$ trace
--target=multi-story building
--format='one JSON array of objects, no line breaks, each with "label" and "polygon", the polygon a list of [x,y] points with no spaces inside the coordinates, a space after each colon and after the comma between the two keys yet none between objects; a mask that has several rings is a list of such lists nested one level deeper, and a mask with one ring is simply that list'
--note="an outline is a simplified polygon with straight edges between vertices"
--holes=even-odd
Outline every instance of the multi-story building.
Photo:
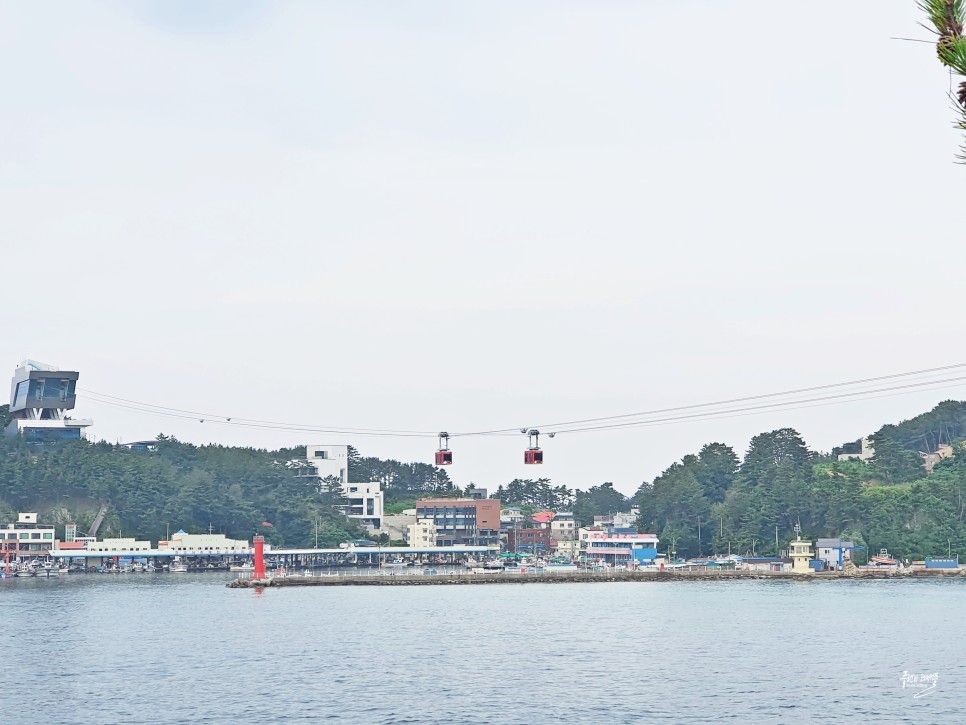
[{"label": "multi-story building", "polygon": [[308,462],[314,470],[315,474],[321,479],[335,475],[343,485],[348,484],[348,445],[310,445],[305,448]]},{"label": "multi-story building", "polygon": [[437,529],[434,521],[430,519],[418,519],[408,526],[406,537],[407,544],[411,547],[433,547],[437,545]]},{"label": "multi-story building", "polygon": [[581,560],[587,563],[600,563],[618,566],[652,566],[657,556],[658,537],[654,534],[630,533],[612,533],[605,531],[581,530]]},{"label": "multi-story building", "polygon": [[381,484],[377,482],[370,483],[350,483],[345,485],[344,489],[346,502],[343,509],[347,517],[360,520],[365,524],[369,525],[376,529],[380,529],[384,513],[384,495],[381,489]]},{"label": "multi-story building", "polygon": [[550,525],[553,536],[558,542],[569,541],[573,541],[577,539],[577,529],[574,515],[570,512],[558,512],[555,517],[551,520]]},{"label": "multi-story building", "polygon": [[9,553],[11,560],[48,556],[58,543],[55,537],[55,526],[37,523],[37,513],[19,513],[17,523],[0,523],[0,562]]},{"label": "multi-story building", "polygon": [[556,552],[559,556],[563,556],[575,560],[578,558],[580,551],[580,542],[575,539],[571,540],[557,540],[557,545]]},{"label": "multi-story building", "polygon": [[550,554],[556,550],[557,544],[549,528],[518,528],[507,531],[507,546],[511,552],[524,554]]},{"label": "multi-story building", "polygon": [[525,517],[520,508],[516,507],[502,508],[500,513],[501,527],[504,530],[508,530],[514,526],[523,522]]},{"label": "multi-story building", "polygon": [[416,511],[417,519],[431,519],[436,526],[438,546],[461,545],[484,546],[498,544],[500,532],[500,501],[496,499],[465,499],[430,498],[417,501]]},{"label": "multi-story building", "polygon": [[359,520],[364,524],[374,529],[381,528],[384,511],[384,495],[379,482],[357,483],[349,483],[348,445],[308,445],[306,449],[306,458],[308,465],[300,461],[300,475],[318,476],[320,489],[325,489],[324,479],[334,477],[341,483],[346,500],[342,508],[347,517]]},{"label": "multi-story building", "polygon": [[76,383],[79,377],[79,372],[59,370],[54,366],[26,359],[16,369],[12,380],[9,411],[14,416],[7,429],[9,435],[21,435],[24,439],[34,442],[79,439],[85,437],[85,429],[93,424],[91,420],[70,418],[66,413],[76,406]]},{"label": "multi-story building", "polygon": [[604,527],[614,527],[624,529],[636,528],[639,515],[639,506],[633,506],[629,512],[619,512],[607,515],[599,516],[594,516],[594,525]]}]

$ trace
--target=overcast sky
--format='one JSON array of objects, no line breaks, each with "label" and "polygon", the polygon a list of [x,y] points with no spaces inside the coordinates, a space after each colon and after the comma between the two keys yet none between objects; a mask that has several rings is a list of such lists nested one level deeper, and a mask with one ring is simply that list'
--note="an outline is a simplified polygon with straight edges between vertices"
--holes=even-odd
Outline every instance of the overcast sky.
[{"label": "overcast sky", "polygon": [[[890,36],[928,38],[913,0],[789,3],[743,0],[600,2],[16,2],[0,4],[0,267],[4,286],[0,360],[10,374],[24,356],[81,371],[80,387],[146,403],[239,417],[327,426],[460,431],[513,427],[692,404],[964,361],[962,296],[964,168],[956,165],[948,80],[929,45],[891,40]],[[722,441],[742,451],[755,432],[795,426],[813,448],[827,449],[966,393],[961,387],[841,405],[616,432],[563,435],[544,442],[545,466],[523,466],[523,436],[454,440],[454,481],[488,486],[537,475],[582,488],[608,480],[627,493],[706,441]],[[354,443],[364,454],[431,462],[436,439],[370,438],[272,431],[148,415],[82,398],[76,412],[95,418],[94,436],[130,441],[170,433],[184,440],[273,447],[303,443]]]}]

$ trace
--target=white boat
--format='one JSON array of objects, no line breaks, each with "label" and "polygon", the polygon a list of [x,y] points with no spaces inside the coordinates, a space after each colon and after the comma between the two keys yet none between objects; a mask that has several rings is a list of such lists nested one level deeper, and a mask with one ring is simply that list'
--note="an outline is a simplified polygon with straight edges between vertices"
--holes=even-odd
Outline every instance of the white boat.
[{"label": "white boat", "polygon": [[388,562],[383,562],[380,566],[390,568],[405,567],[410,565],[401,558],[396,558]]},{"label": "white boat", "polygon": [[247,563],[245,564],[240,564],[232,565],[228,568],[230,572],[255,572],[255,567],[253,563]]},{"label": "white boat", "polygon": [[170,564],[169,571],[172,573],[188,573],[188,566],[182,559],[177,558]]},{"label": "white boat", "polygon": [[63,575],[67,575],[69,572],[69,565],[65,562],[61,562],[58,567],[59,574]]}]

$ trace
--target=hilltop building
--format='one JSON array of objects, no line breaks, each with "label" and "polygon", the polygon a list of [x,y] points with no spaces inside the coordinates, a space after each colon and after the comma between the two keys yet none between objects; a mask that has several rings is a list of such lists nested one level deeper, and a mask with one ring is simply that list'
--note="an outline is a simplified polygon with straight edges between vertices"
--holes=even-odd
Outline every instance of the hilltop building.
[{"label": "hilltop building", "polygon": [[77,419],[67,416],[67,412],[73,409],[76,403],[76,384],[80,374],[76,371],[63,371],[54,366],[26,359],[16,369],[11,383],[10,408],[13,419],[6,430],[9,435],[21,435],[27,440],[41,443],[46,441],[80,439],[85,437],[85,429],[94,423],[89,419]]},{"label": "hilltop building", "polygon": [[874,457],[875,451],[871,439],[867,437],[861,440],[860,445],[860,452],[856,453],[842,453],[837,456],[839,461],[853,460],[868,461]]},{"label": "hilltop building", "polygon": [[359,483],[349,483],[348,445],[311,445],[306,447],[306,459],[309,465],[309,475],[318,477],[320,488],[324,487],[323,480],[333,476],[338,479],[344,490],[346,502],[342,507],[347,518],[359,520],[365,525],[373,529],[380,529],[384,516],[384,495],[379,482]]},{"label": "hilltop building", "polygon": [[316,475],[321,479],[331,476],[336,476],[343,485],[348,484],[348,445],[311,445],[306,447],[306,453],[308,462],[314,470]]}]

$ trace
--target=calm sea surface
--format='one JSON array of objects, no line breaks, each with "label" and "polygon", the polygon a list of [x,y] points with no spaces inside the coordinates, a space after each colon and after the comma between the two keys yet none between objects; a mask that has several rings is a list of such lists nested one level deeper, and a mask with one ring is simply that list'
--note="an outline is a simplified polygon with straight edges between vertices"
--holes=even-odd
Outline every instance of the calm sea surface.
[{"label": "calm sea surface", "polygon": [[[149,723],[565,723],[713,722],[756,723],[848,722],[966,723],[966,581],[777,582],[759,581],[312,588],[258,591],[225,589],[227,574],[72,575],[49,580],[23,579],[0,581],[1,720],[12,723],[95,723],[99,725]],[[924,685],[907,676],[939,675],[934,688],[922,695]]]}]

